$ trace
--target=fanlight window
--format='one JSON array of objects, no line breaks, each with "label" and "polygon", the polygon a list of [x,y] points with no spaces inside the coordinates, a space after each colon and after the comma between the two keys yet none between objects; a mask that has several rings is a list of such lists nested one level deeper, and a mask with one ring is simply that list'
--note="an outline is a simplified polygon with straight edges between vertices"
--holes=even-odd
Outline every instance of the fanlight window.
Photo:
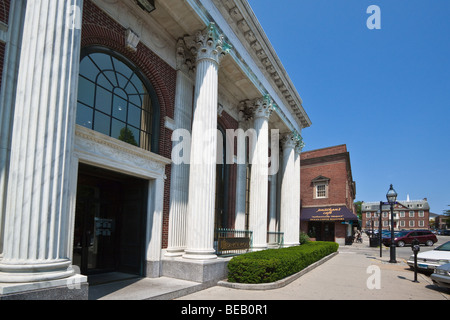
[{"label": "fanlight window", "polygon": [[80,67],[77,114],[77,124],[150,151],[156,152],[152,146],[155,139],[153,133],[156,126],[154,113],[157,102],[151,93],[151,86],[135,66],[120,55],[110,50],[97,48],[83,51]]}]

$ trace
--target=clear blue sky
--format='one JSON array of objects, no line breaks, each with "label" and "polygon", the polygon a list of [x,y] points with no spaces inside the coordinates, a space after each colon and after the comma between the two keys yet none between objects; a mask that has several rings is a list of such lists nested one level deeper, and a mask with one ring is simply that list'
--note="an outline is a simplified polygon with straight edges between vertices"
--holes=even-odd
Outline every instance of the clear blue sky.
[{"label": "clear blue sky", "polygon": [[[260,0],[248,0],[289,75],[303,100],[304,107],[313,124],[301,132],[306,144],[305,151],[337,145],[346,144],[350,155],[353,176],[357,189],[356,199],[367,202],[384,200],[391,182],[399,195],[398,200],[405,200],[408,194],[411,200],[427,198],[431,207],[431,212],[440,214],[450,206],[450,0],[282,0],[278,1]],[[369,30],[365,23],[371,15],[365,12],[370,5],[377,5],[381,10],[381,30]]]}]

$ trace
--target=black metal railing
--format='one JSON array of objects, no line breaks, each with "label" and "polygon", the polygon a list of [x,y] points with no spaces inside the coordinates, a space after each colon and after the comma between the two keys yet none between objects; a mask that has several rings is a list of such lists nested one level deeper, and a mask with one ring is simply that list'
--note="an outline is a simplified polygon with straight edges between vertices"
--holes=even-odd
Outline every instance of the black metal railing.
[{"label": "black metal railing", "polygon": [[217,256],[228,256],[237,255],[249,252],[252,247],[252,231],[244,230],[239,230],[223,228],[215,229],[215,241],[214,243]]},{"label": "black metal railing", "polygon": [[283,246],[284,242],[284,234],[283,232],[279,232],[271,231],[269,232],[268,233],[268,246],[272,248],[277,247],[279,248]]}]

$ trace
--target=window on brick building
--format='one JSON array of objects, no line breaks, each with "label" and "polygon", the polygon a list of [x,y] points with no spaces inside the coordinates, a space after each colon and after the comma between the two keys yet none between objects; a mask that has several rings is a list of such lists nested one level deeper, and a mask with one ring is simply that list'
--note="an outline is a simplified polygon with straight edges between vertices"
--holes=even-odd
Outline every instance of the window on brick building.
[{"label": "window on brick building", "polygon": [[77,124],[150,151],[157,152],[159,119],[158,112],[159,108],[157,99],[151,84],[137,67],[123,56],[109,49],[101,47],[90,47],[82,50],[82,56],[80,66],[77,112]]},{"label": "window on brick building", "polygon": [[415,216],[414,211],[409,211],[409,217],[412,218]]},{"label": "window on brick building", "polygon": [[329,187],[329,183],[330,179],[326,177],[322,176],[319,176],[312,180],[313,189],[314,191],[313,198],[316,199],[321,199],[328,198],[329,190],[328,192]]},{"label": "window on brick building", "polygon": [[327,197],[326,188],[326,184],[319,184],[317,185],[316,186],[316,198],[325,198]]}]

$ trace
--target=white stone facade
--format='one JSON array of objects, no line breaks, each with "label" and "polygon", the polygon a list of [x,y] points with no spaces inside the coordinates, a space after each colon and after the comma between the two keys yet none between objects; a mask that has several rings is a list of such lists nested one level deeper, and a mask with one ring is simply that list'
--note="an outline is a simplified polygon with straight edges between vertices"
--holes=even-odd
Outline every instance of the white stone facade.
[{"label": "white stone facade", "polygon": [[[73,259],[79,164],[85,164],[148,181],[143,245],[145,270],[140,275],[150,277],[173,276],[210,282],[222,272],[224,260],[216,254],[214,233],[218,218],[232,222],[230,227],[240,230],[247,229],[253,233],[253,250],[263,250],[269,247],[268,231],[284,233],[284,246],[299,246],[300,216],[300,154],[303,144],[300,131],[311,125],[298,94],[247,2],[243,0],[156,0],[156,10],[149,13],[143,10],[133,1],[107,0],[36,0],[24,2],[12,1],[9,24],[0,34],[0,41],[7,43],[1,92],[2,112],[0,211],[0,296],[62,285],[61,281],[76,278],[81,284],[86,283],[86,277],[74,274]],[[189,163],[176,164],[167,156],[131,145],[77,123],[80,63],[84,31],[92,26],[84,24],[84,9],[88,2],[123,28],[124,45],[130,53],[122,53],[139,67],[147,61],[132,61],[143,45],[176,72],[176,84],[172,118],[166,115],[162,120],[161,135],[183,129],[190,134]],[[217,215],[217,131],[222,115],[244,130],[254,130],[254,153],[245,157],[252,160],[251,173],[233,150],[226,157],[234,162],[226,164],[236,167],[234,176],[227,178],[234,187],[227,186],[227,214]],[[270,141],[274,130],[279,133],[280,141]],[[215,262],[219,267],[215,277],[210,270]],[[272,166],[280,164],[275,172],[269,171],[269,158]],[[161,84],[151,83],[158,95]],[[237,150],[249,152],[246,147],[236,146]]]}]

